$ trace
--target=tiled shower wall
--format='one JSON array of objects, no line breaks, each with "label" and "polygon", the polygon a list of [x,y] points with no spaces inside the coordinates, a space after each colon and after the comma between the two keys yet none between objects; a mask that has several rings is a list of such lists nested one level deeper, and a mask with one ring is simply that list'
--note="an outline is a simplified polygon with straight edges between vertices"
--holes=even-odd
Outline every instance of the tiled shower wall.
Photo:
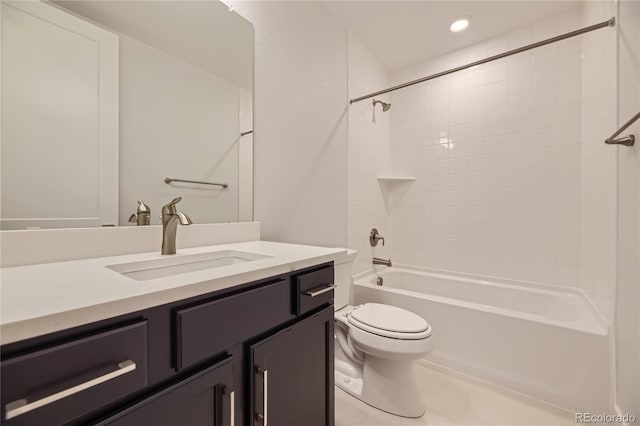
[{"label": "tiled shower wall", "polygon": [[[398,174],[414,175],[417,179],[391,191],[390,220],[394,245],[394,262],[468,273],[564,285],[578,286],[580,282],[581,248],[581,187],[582,83],[581,40],[574,38],[460,72],[393,93],[391,97],[391,168]],[[580,9],[571,13],[524,28],[505,36],[436,58],[393,76],[397,82],[413,79],[579,28],[582,24]]]},{"label": "tiled shower wall", "polygon": [[[617,147],[604,144],[604,140],[617,129],[617,80],[616,29],[611,28],[594,32],[584,35],[582,41],[583,61],[582,144],[581,173],[582,203],[581,207],[582,217],[581,285],[589,294],[607,320],[611,323],[613,316],[616,273],[616,223]],[[615,15],[615,1],[591,1],[584,4],[582,21],[584,25],[605,20]]]},{"label": "tiled shower wall", "polygon": [[[640,246],[640,147],[637,142],[633,148],[622,147],[618,149],[618,256],[616,294],[615,348],[616,364],[616,403],[618,412],[632,414],[640,418],[640,313],[638,308],[640,304]],[[619,123],[621,124],[640,110],[640,1],[621,1],[619,5],[619,56]],[[637,137],[640,136],[640,122],[636,122],[627,131]]]},{"label": "tiled shower wall", "polygon": [[[372,256],[389,257],[389,247],[381,244],[374,248],[369,243],[369,235],[371,228],[376,227],[389,241],[387,207],[388,200],[378,183],[377,177],[385,173],[388,167],[389,151],[389,112],[383,113],[380,105],[376,106],[376,120],[373,122],[373,109],[371,100],[365,100],[351,105],[349,109],[349,118],[348,177],[349,181],[348,226],[348,247],[358,251],[353,270],[354,275],[372,268]],[[355,97],[389,86],[389,79],[385,70],[359,41],[349,34],[349,98]],[[388,96],[381,96],[380,100],[389,101]]]}]

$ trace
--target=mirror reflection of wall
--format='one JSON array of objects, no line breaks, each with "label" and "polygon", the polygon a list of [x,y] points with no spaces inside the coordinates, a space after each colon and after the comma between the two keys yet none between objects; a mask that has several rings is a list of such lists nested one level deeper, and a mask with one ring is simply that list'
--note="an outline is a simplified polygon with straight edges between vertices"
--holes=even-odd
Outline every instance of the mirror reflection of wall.
[{"label": "mirror reflection of wall", "polygon": [[[151,207],[151,224],[158,224],[160,208],[173,197],[183,196],[180,208],[196,223],[252,221],[253,134],[240,135],[252,130],[253,26],[218,1],[58,1],[53,5],[35,2],[2,2],[2,216],[1,229],[50,228],[85,226],[125,225],[141,199]],[[224,183],[229,187],[163,181],[167,178]]]}]

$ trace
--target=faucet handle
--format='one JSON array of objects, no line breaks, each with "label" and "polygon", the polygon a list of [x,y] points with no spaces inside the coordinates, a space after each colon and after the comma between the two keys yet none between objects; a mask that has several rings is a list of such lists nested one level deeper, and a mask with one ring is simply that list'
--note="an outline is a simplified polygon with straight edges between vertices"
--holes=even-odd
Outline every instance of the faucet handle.
[{"label": "faucet handle", "polygon": [[177,197],[162,207],[162,214],[173,214],[177,212],[176,209],[175,205],[182,200],[182,197]]},{"label": "faucet handle", "polygon": [[150,207],[140,200],[138,200],[138,204],[137,213],[150,213],[151,211]]},{"label": "faucet handle", "polygon": [[370,234],[369,240],[372,247],[377,245],[379,240],[382,240],[382,244],[384,247],[385,243],[384,237],[381,236],[376,228],[372,228]]}]

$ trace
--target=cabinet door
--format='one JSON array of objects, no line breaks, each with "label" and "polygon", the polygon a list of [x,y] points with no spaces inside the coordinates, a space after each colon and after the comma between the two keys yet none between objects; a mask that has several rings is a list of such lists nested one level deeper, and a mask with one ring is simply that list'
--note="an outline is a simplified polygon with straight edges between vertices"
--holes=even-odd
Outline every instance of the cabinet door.
[{"label": "cabinet door", "polygon": [[168,387],[99,423],[99,425],[128,426],[179,426],[234,426],[234,413],[236,397],[233,385],[233,357],[228,357],[223,361],[188,377],[174,385]]},{"label": "cabinet door", "polygon": [[316,314],[255,344],[250,347],[251,366],[252,422],[253,426],[332,426],[334,422],[334,394],[333,379],[334,375],[333,322],[333,305]]}]

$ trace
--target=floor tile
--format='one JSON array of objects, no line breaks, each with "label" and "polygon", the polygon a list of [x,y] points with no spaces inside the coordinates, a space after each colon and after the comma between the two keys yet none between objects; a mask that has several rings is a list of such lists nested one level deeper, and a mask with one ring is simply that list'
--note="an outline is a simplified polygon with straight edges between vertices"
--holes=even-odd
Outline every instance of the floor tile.
[{"label": "floor tile", "polygon": [[576,425],[572,415],[518,395],[480,382],[420,364],[416,368],[427,411],[423,417],[416,419],[403,418],[389,414],[367,405],[336,387],[336,426],[410,426],[439,425],[443,426],[464,425],[474,426],[489,425],[522,426],[549,426]]}]

